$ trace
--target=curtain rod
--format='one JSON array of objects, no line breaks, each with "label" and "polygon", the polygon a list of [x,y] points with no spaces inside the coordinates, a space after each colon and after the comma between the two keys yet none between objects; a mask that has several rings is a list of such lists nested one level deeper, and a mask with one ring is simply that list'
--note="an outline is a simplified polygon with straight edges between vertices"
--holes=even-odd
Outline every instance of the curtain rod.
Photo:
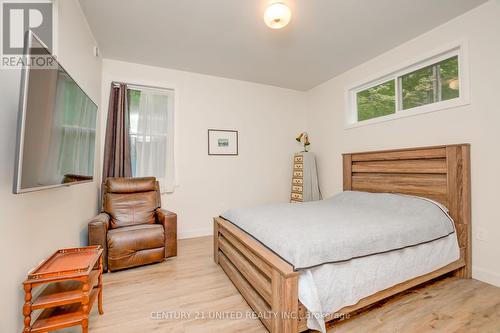
[{"label": "curtain rod", "polygon": [[153,86],[141,84],[128,83],[124,82],[112,81],[112,85],[115,86],[124,85],[128,87],[135,88],[133,87],[138,88],[139,91],[142,88],[157,90],[164,91],[174,91],[174,89],[167,88],[163,87]]}]

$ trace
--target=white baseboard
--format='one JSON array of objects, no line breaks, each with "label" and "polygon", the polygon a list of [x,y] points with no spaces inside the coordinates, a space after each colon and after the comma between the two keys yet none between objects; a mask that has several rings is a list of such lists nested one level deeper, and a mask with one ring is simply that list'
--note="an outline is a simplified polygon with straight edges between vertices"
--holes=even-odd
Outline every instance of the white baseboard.
[{"label": "white baseboard", "polygon": [[178,234],[178,239],[184,239],[202,237],[206,236],[210,236],[214,233],[212,228],[200,228],[198,229],[194,229],[182,231],[181,230]]},{"label": "white baseboard", "polygon": [[473,266],[472,271],[472,277],[477,280],[500,287],[500,274],[486,270],[476,267]]}]

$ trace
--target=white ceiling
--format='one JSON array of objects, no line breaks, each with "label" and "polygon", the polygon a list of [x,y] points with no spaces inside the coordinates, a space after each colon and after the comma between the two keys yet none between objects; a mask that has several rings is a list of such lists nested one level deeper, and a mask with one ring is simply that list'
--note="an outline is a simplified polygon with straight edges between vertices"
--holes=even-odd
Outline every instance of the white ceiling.
[{"label": "white ceiling", "polygon": [[114,59],[195,72],[273,85],[300,90],[307,90],[479,5],[487,0],[282,0],[292,8],[292,22],[282,30],[271,30],[263,22],[263,12],[269,0],[79,0],[104,57]]}]

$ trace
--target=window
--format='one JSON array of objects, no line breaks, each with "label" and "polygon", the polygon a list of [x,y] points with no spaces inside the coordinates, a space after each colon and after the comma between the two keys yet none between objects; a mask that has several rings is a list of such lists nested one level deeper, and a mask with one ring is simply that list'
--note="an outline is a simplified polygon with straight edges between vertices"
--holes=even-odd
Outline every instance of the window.
[{"label": "window", "polygon": [[129,108],[129,129],[131,152],[132,176],[139,177],[154,176],[159,180],[161,188],[163,192],[173,192],[174,185],[173,138],[173,125],[174,91],[165,89],[155,89],[143,87],[129,86],[128,92]]},{"label": "window", "polygon": [[453,99],[459,97],[458,57],[458,56],[454,56],[441,62],[423,68],[402,76],[398,78],[401,89],[401,98],[402,102],[401,109],[406,110],[425,105],[442,101]]},{"label": "window", "polygon": [[361,121],[383,116],[395,113],[396,106],[395,93],[395,84],[394,80],[392,80],[364,90],[357,93],[358,121]]},{"label": "window", "polygon": [[350,100],[348,126],[377,122],[427,112],[468,104],[468,92],[463,82],[465,77],[461,64],[462,46],[454,48],[450,51],[443,52],[437,56],[421,61],[373,81],[348,90]]}]

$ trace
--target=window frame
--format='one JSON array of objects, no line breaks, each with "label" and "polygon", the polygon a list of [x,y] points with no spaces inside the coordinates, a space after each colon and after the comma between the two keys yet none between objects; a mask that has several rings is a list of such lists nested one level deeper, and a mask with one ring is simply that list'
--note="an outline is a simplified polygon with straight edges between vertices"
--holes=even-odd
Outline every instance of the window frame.
[{"label": "window frame", "polygon": [[[467,43],[464,39],[421,56],[406,63],[385,71],[371,79],[352,85],[346,89],[346,103],[345,128],[347,129],[399,119],[461,106],[470,104],[470,85],[469,80]],[[454,56],[458,56],[458,77],[460,86],[459,93],[459,97],[452,99],[428,104],[404,110],[402,108],[401,77],[405,75],[440,62]],[[395,113],[365,120],[358,121],[357,93],[392,80],[395,80]]]}]

